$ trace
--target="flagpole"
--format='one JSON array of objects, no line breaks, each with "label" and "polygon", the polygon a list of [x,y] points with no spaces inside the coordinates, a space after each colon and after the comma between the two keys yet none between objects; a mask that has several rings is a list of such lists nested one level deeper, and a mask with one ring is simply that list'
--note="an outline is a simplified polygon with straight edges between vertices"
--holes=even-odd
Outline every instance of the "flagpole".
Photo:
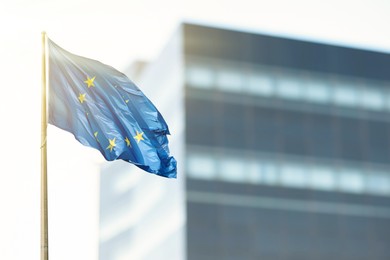
[{"label": "flagpole", "polygon": [[41,116],[41,260],[48,260],[48,250],[49,252],[48,243],[48,204],[47,181],[47,127],[46,88],[46,37],[47,39],[46,32],[42,32],[42,83]]}]

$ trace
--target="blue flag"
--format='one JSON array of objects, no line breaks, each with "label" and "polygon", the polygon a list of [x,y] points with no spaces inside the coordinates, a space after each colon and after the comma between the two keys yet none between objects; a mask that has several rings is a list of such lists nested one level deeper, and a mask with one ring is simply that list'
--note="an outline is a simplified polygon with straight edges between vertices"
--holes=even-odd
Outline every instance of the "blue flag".
[{"label": "blue flag", "polygon": [[98,149],[106,159],[110,161],[120,159],[134,164],[145,171],[169,178],[176,178],[176,160],[169,153],[167,134],[169,134],[168,126],[157,109],[135,84],[122,73],[109,66],[94,60],[75,55],[63,49],[48,38],[49,56],[49,123],[73,134],[78,141],[85,145]]}]

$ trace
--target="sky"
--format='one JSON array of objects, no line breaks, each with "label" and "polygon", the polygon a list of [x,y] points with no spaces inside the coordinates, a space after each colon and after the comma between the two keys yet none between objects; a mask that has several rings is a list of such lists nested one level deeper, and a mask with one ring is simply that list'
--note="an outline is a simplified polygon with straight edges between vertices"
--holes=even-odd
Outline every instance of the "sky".
[{"label": "sky", "polygon": [[[227,28],[285,36],[295,38],[375,50],[390,53],[390,1],[386,0],[330,0],[326,1],[310,0],[275,0],[271,1],[255,0],[226,1],[216,0],[180,1],[176,0],[154,1],[113,0],[109,1],[65,0],[2,0],[0,4],[0,63],[1,87],[0,116],[1,120],[0,135],[1,139],[0,202],[1,209],[0,222],[0,259],[40,259],[40,147],[41,31],[46,31],[49,37],[62,47],[76,54],[99,60],[120,70],[125,70],[131,62],[139,59],[153,61],[182,20]],[[82,146],[69,134],[49,125],[48,132],[49,204],[49,246],[51,259],[97,259],[98,226],[99,167],[104,161],[98,152]]]}]

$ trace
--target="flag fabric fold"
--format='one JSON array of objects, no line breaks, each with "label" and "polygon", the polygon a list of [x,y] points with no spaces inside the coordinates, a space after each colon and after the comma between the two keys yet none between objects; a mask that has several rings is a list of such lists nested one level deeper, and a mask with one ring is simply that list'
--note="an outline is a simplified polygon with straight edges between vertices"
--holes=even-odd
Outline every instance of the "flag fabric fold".
[{"label": "flag fabric fold", "polygon": [[113,68],[98,61],[75,55],[63,49],[48,38],[49,62],[49,123],[73,134],[78,141],[87,146],[93,147],[101,152],[105,159],[110,161],[120,159],[136,165],[140,168],[151,173],[170,178],[176,178],[176,161],[169,153],[167,136],[169,132],[167,124],[157,109],[135,84],[125,75]]}]

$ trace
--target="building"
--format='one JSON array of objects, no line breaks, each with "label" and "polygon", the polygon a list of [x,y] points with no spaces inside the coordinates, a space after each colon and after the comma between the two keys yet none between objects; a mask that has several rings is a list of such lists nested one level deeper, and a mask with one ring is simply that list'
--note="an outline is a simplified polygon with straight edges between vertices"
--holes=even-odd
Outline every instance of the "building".
[{"label": "building", "polygon": [[[160,205],[157,210],[150,206],[143,217],[101,239],[101,260],[118,258],[103,258],[104,254],[112,256],[116,243],[120,247],[136,238],[138,226],[154,224],[161,218],[174,218],[171,211],[178,215],[178,224],[143,255],[129,252],[123,259],[184,259],[192,260],[239,259],[311,259],[390,259],[390,97],[390,54],[259,34],[222,29],[190,24],[183,24],[156,62],[147,68],[140,81],[159,100],[163,115],[168,114],[167,122],[176,130],[172,142],[181,167],[178,183],[165,190],[176,198],[173,203],[161,202],[172,208],[164,215]],[[109,216],[113,209],[123,208],[112,194],[113,165],[102,170],[101,222],[110,227]],[[123,189],[123,203],[131,208],[145,197],[139,196],[134,191],[150,192],[158,186],[139,188],[153,179],[135,174],[137,180]],[[160,182],[164,189],[167,182]]]}]

